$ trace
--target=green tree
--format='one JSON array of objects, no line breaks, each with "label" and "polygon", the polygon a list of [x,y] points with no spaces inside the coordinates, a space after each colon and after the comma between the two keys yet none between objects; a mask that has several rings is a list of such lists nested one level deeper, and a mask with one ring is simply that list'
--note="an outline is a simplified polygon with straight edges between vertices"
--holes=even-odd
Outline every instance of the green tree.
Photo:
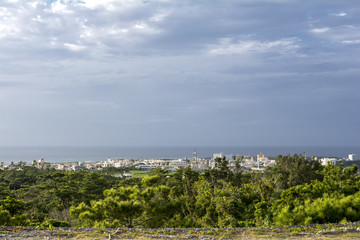
[{"label": "green tree", "polygon": [[230,164],[229,163],[225,157],[222,158],[218,158],[214,159],[215,163],[215,167],[211,169],[212,168],[207,169],[204,174],[206,180],[211,183],[212,186],[215,186],[220,179],[221,181],[232,182],[234,174],[233,173],[228,166]]},{"label": "green tree", "polygon": [[274,180],[274,183],[278,189],[286,189],[290,187],[306,183],[310,183],[313,180],[317,179],[321,180],[321,175],[317,173],[322,167],[318,161],[311,160],[307,160],[304,156],[295,154],[293,156],[289,155],[285,156],[279,155],[276,159],[276,164],[274,168],[270,169],[272,176]]},{"label": "green tree", "polygon": [[137,226],[139,218],[144,210],[140,197],[140,191],[137,186],[124,188],[123,186],[118,189],[111,189],[104,191],[105,199],[91,202],[90,206],[83,202],[75,207],[71,207],[70,212],[72,217],[78,220],[79,226],[88,227],[132,227]]},{"label": "green tree", "polygon": [[166,225],[166,222],[179,210],[178,203],[179,202],[173,201],[169,198],[170,188],[165,186],[153,187],[147,187],[142,191],[136,186],[132,187],[121,187],[117,189],[104,190],[104,199],[96,201],[92,201],[89,205],[81,202],[78,206],[70,208],[70,213],[72,217],[78,220],[79,226],[88,227],[126,227],[130,228],[135,227],[160,227]]},{"label": "green tree", "polygon": [[11,215],[15,215],[21,213],[24,208],[25,204],[25,202],[21,201],[9,196],[6,197],[6,198],[0,201],[0,206],[2,206],[2,209],[9,211],[9,212]]}]

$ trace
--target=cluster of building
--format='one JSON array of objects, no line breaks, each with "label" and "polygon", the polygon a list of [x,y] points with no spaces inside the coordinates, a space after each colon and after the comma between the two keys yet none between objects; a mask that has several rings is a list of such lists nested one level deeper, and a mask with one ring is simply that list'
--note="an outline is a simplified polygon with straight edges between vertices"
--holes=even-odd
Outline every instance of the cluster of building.
[{"label": "cluster of building", "polygon": [[[336,164],[339,161],[355,161],[356,159],[356,154],[348,154],[348,158],[339,159],[337,158],[320,158],[320,163],[325,166],[329,164],[330,163]],[[317,158],[314,159],[317,160]]]},{"label": "cluster of building", "polygon": [[[181,159],[157,159],[131,160],[123,158],[108,159],[105,161],[90,162],[52,163],[45,162],[43,158],[37,161],[34,160],[31,165],[40,168],[45,168],[47,167],[65,171],[75,171],[86,170],[95,172],[107,167],[114,167],[118,168],[123,167],[135,167],[140,170],[151,170],[159,167],[171,171],[175,171],[178,169],[183,169],[189,166],[194,170],[202,172],[209,168],[216,168],[216,159],[221,158],[225,158],[228,162],[228,167],[233,170],[239,168],[243,171],[253,171],[262,172],[268,167],[275,167],[275,160],[269,158],[260,153],[255,158],[251,156],[233,155],[226,155],[222,153],[215,153],[212,157],[206,158],[199,158],[195,151],[192,159],[185,158]],[[349,154],[347,159],[327,158],[320,158],[319,160],[322,165],[328,165],[330,162],[336,164],[336,162],[341,160],[352,161],[356,160],[356,154]],[[5,163],[0,163],[0,169],[8,168],[12,166],[3,164]],[[122,176],[123,177],[130,178],[130,174]],[[312,160],[318,160],[315,156]]]},{"label": "cluster of building", "polygon": [[[228,168],[233,169],[239,167],[244,170],[253,171],[262,171],[267,167],[271,167],[275,165],[275,160],[270,160],[261,153],[257,155],[256,160],[253,156],[230,155],[226,155],[222,153],[215,153],[212,157],[206,158],[198,158],[195,151],[192,159],[185,158],[179,159],[155,159],[133,160],[122,158],[108,159],[105,161],[72,162],[52,163],[47,162],[42,158],[37,161],[34,160],[30,165],[40,168],[53,168],[57,170],[68,171],[77,171],[86,170],[95,172],[107,167],[114,167],[118,168],[125,167],[135,167],[140,170],[151,170],[159,167],[170,171],[175,171],[178,169],[183,169],[189,166],[194,170],[202,172],[209,168],[213,168],[217,165],[215,159],[220,158],[226,158],[228,162]],[[4,163],[0,163],[0,169],[11,168],[13,165],[5,165]]]}]

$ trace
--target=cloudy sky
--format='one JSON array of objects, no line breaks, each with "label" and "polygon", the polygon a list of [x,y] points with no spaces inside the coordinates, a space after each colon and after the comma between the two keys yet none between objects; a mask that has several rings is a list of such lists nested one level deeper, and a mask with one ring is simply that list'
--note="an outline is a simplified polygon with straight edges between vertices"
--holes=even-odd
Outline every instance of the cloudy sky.
[{"label": "cloudy sky", "polygon": [[242,146],[323,145],[327,146],[360,145],[360,2],[356,0],[235,0],[231,1],[191,0],[1,0],[0,4],[0,142],[1,146],[92,145],[147,146]]}]

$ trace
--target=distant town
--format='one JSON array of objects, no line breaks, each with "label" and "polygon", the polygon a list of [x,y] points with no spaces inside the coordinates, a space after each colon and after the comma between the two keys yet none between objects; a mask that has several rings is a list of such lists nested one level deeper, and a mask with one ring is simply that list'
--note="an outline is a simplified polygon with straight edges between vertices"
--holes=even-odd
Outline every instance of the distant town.
[{"label": "distant town", "polygon": [[[94,172],[101,170],[108,167],[122,168],[127,167],[133,167],[142,170],[150,170],[160,168],[170,171],[175,171],[178,169],[183,169],[189,166],[194,170],[202,172],[209,168],[214,168],[216,163],[215,159],[220,158],[226,158],[228,162],[228,168],[233,169],[240,167],[244,172],[248,171],[263,172],[268,167],[275,167],[275,161],[274,157],[268,157],[261,153],[255,157],[251,156],[235,155],[227,155],[223,153],[214,153],[212,157],[206,158],[198,158],[195,150],[193,159],[184,158],[178,159],[149,159],[137,160],[121,158],[109,158],[104,161],[65,162],[61,163],[51,163],[47,162],[42,158],[38,160],[34,160],[33,162],[28,164],[24,163],[26,165],[34,166],[38,168],[46,168],[46,167],[64,171],[79,171],[84,170]],[[319,161],[324,166],[330,163],[337,164],[337,162],[348,161],[356,161],[356,154],[348,154],[348,158],[337,158],[323,157],[319,158],[315,156],[306,158],[309,160]],[[0,162],[0,169],[10,169],[17,166],[14,164],[5,164],[4,162]],[[121,177],[130,178],[133,177],[129,172]]]}]

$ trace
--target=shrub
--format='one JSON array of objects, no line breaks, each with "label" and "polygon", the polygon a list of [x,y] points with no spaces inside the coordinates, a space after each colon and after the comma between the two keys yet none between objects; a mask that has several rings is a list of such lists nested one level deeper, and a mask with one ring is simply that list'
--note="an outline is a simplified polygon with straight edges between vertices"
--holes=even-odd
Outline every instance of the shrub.
[{"label": "shrub", "polygon": [[70,224],[68,222],[64,221],[62,221],[54,219],[49,219],[47,220],[40,225],[43,227],[70,227]]}]

